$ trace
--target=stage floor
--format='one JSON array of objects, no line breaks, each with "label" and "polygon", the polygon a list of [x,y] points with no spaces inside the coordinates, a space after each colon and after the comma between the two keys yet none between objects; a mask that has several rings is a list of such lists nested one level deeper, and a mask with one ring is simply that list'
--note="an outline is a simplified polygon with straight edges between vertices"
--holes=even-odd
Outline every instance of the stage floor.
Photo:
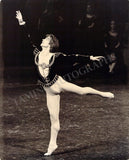
[{"label": "stage floor", "polygon": [[[103,98],[96,95],[84,95],[82,96],[71,93],[66,92],[61,94],[61,104],[60,117],[61,129],[59,133],[58,140],[58,148],[51,157],[45,157],[42,155],[46,152],[49,141],[50,128],[50,124],[49,115],[46,104],[46,100],[44,91],[36,85],[32,83],[28,84],[29,83],[3,83],[3,87],[1,87],[1,93],[2,99],[1,104],[0,115],[1,119],[0,134],[1,139],[0,140],[1,145],[0,150],[1,156],[1,160],[102,160],[127,160],[129,157],[129,86],[124,84],[94,84],[90,86],[96,89],[104,91],[110,91],[115,94],[115,98],[111,99]],[[84,87],[85,81],[84,80],[76,82]]]}]

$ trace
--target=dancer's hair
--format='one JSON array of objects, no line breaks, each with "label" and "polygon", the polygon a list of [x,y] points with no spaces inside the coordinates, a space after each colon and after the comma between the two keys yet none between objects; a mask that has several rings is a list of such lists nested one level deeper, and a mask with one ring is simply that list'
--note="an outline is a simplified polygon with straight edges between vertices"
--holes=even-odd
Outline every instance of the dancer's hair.
[{"label": "dancer's hair", "polygon": [[47,34],[46,37],[50,37],[51,38],[50,43],[50,50],[51,52],[55,52],[58,51],[59,45],[59,41],[56,37],[55,35],[51,34]]}]

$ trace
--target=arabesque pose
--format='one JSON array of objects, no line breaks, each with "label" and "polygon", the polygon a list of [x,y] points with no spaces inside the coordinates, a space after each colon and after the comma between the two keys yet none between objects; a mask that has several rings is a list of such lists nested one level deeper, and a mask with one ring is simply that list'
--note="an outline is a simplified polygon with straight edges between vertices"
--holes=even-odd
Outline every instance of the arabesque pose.
[{"label": "arabesque pose", "polygon": [[[60,93],[63,91],[72,92],[76,93],[80,95],[89,94],[95,94],[104,97],[110,98],[114,98],[113,94],[109,92],[104,92],[96,90],[90,87],[81,87],[66,81],[66,80],[62,78],[60,69],[64,63],[64,62],[69,61],[72,63],[85,61],[86,63],[91,60],[93,61],[97,60],[98,61],[104,57],[99,56],[95,57],[91,56],[86,56],[72,55],[68,55],[57,52],[55,52],[56,50],[59,46],[59,42],[57,38],[52,34],[48,34],[42,41],[41,45],[40,45],[42,49],[40,52],[36,47],[34,51],[35,57],[35,63],[38,69],[42,85],[46,93],[47,102],[47,106],[49,111],[51,123],[51,130],[50,141],[48,147],[47,153],[43,154],[47,156],[52,154],[57,148],[57,136],[60,129],[59,115],[60,105]],[[16,18],[18,19],[19,25],[25,26],[26,22],[23,19],[22,15],[20,11],[16,11]]]}]

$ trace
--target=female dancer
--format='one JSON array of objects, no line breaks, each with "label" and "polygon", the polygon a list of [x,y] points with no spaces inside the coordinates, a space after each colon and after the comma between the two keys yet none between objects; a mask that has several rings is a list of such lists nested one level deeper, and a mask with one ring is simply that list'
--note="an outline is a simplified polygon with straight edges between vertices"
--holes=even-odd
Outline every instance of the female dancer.
[{"label": "female dancer", "polygon": [[[42,80],[42,85],[45,91],[46,91],[47,105],[49,111],[51,123],[51,131],[50,140],[48,148],[47,153],[45,153],[46,156],[50,155],[54,152],[57,147],[57,136],[60,129],[59,117],[60,103],[60,93],[63,91],[67,91],[76,93],[81,95],[88,94],[95,94],[99,95],[103,97],[114,98],[113,94],[109,92],[102,92],[89,87],[80,87],[74,84],[68,82],[61,77],[60,67],[62,67],[62,62],[63,64],[65,60],[67,61],[70,59],[71,62],[78,62],[92,60],[98,60],[103,57],[99,56],[98,57],[88,56],[82,57],[78,55],[73,55],[69,56],[61,53],[54,52],[52,51],[59,47],[59,43],[57,39],[54,35],[50,34],[45,36],[47,37],[43,39],[41,45],[42,51],[40,51],[36,48],[34,51],[35,57],[35,63],[38,69],[40,77],[41,82]],[[16,18],[18,19],[19,25],[25,25],[25,21],[23,21],[23,19],[22,15],[20,11],[16,11]]]},{"label": "female dancer", "polygon": [[105,38],[105,42],[104,44],[106,53],[110,60],[111,61],[109,65],[109,73],[113,74],[114,72],[115,67],[117,62],[117,57],[120,55],[117,55],[121,52],[119,52],[120,48],[120,38],[116,28],[116,24],[115,20],[111,20],[110,23],[110,28],[108,32],[106,33]]}]

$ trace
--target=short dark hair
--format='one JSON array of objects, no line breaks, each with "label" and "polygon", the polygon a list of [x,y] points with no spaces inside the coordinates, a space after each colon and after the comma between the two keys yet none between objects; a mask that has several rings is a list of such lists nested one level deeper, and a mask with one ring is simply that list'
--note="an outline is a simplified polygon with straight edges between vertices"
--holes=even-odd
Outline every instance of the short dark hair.
[{"label": "short dark hair", "polygon": [[50,43],[50,51],[52,52],[56,52],[58,50],[59,46],[59,41],[56,37],[55,35],[51,34],[47,34],[46,37],[50,37],[51,38]]}]

